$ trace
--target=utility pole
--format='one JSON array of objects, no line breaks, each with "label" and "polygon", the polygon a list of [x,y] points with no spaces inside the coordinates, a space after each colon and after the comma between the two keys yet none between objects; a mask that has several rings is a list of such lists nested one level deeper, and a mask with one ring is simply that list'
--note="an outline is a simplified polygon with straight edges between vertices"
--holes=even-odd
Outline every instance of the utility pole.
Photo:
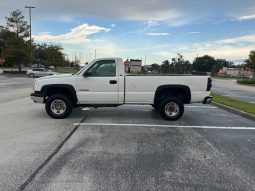
[{"label": "utility pole", "polygon": [[29,9],[29,17],[30,27],[29,26],[30,30],[30,63],[32,67],[32,40],[31,33],[32,29],[31,28],[32,28],[31,23],[31,9],[36,7],[33,6],[26,6],[24,7]]},{"label": "utility pole", "polygon": [[95,48],[95,60],[96,58],[97,50]]}]

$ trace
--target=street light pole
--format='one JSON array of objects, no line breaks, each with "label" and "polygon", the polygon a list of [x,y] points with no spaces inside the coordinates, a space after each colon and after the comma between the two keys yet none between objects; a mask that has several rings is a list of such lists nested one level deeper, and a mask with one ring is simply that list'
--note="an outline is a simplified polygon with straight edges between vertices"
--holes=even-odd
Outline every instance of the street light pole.
[{"label": "street light pole", "polygon": [[29,26],[30,30],[30,63],[32,67],[32,46],[31,31],[31,27],[32,29],[31,24],[31,9],[36,7],[30,6],[26,6],[24,7],[29,9],[29,16],[30,28]]}]

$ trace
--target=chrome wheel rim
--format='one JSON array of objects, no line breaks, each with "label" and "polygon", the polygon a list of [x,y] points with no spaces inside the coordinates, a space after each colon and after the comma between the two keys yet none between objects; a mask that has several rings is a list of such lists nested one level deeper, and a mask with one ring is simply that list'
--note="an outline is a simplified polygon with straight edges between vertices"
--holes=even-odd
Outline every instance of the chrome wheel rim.
[{"label": "chrome wheel rim", "polygon": [[53,113],[57,115],[59,115],[63,114],[66,110],[66,105],[64,101],[62,100],[61,100],[57,99],[59,100],[54,100],[51,104],[51,106],[50,106]]},{"label": "chrome wheel rim", "polygon": [[179,105],[174,102],[170,102],[166,104],[165,107],[165,111],[166,115],[170,117],[174,117],[177,116],[180,110]]}]

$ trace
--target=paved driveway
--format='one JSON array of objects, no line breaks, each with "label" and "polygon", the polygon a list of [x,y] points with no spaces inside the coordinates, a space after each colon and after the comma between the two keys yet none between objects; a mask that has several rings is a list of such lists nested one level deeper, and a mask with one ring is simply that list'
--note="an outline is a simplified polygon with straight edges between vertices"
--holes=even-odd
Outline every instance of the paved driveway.
[{"label": "paved driveway", "polygon": [[213,83],[212,92],[216,92],[221,94],[222,95],[231,97],[248,102],[253,103],[255,103],[255,86],[251,86],[236,84],[236,80],[225,80],[213,79]]}]

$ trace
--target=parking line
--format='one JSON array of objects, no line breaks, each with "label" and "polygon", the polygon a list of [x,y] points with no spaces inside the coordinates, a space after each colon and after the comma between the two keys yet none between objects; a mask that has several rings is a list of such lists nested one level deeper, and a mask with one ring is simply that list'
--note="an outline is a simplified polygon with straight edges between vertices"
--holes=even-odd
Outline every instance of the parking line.
[{"label": "parking line", "polygon": [[217,109],[217,107],[213,106],[198,106],[188,105],[184,107],[187,108],[200,108],[213,109]]},{"label": "parking line", "polygon": [[[217,109],[217,107],[213,106],[206,106],[200,105],[202,106],[198,105],[185,105],[185,108],[198,108],[213,109]],[[137,106],[146,107],[152,107],[148,105],[135,105],[137,108]],[[91,109],[87,107],[86,107],[81,109],[81,110],[86,111]],[[126,105],[129,106],[134,107],[134,105]]]},{"label": "parking line", "polygon": [[127,124],[119,123],[121,124],[115,123],[75,123],[72,125],[77,126],[77,125],[82,126],[123,126],[146,127],[158,127],[175,128],[189,128],[206,129],[221,129],[238,130],[255,130],[255,127],[241,127],[223,126],[194,126],[186,125],[188,126],[182,125],[166,125],[142,124]]}]

